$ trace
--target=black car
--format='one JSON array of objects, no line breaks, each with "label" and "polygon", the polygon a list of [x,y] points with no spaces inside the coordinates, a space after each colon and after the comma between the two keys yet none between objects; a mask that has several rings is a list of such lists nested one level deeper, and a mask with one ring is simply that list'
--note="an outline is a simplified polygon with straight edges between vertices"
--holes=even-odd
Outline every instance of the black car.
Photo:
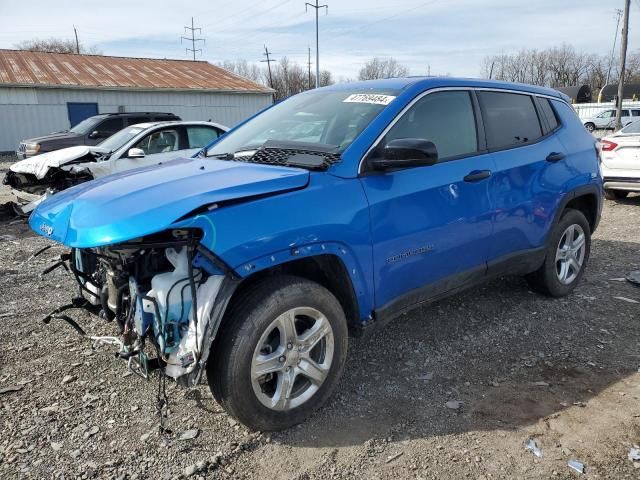
[{"label": "black car", "polygon": [[109,113],[96,115],[83,120],[69,130],[50,134],[21,141],[16,153],[19,160],[43,153],[79,145],[95,145],[127,126],[146,122],[171,121],[181,120],[181,118],[171,113],[153,112],[129,112],[125,113]]}]

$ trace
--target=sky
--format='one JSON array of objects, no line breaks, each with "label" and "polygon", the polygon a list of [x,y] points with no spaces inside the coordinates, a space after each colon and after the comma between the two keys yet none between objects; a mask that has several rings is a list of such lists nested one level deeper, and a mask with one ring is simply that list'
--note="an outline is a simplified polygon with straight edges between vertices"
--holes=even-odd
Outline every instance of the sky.
[{"label": "sky", "polygon": [[[408,68],[411,75],[442,74],[472,77],[480,76],[482,60],[487,55],[514,52],[524,48],[542,49],[567,43],[581,51],[606,55],[611,53],[616,25],[615,9],[623,7],[623,0],[325,0],[320,3],[329,5],[328,11],[319,10],[320,68],[330,70],[336,79],[356,78],[360,69],[370,57],[393,57]],[[309,46],[315,63],[315,14],[313,8],[305,13],[305,0],[171,0],[104,0],[100,1],[36,0],[0,0],[0,48],[11,48],[19,41],[34,38],[62,37],[72,39],[75,24],[81,42],[87,46],[95,46],[106,55],[160,58],[189,58],[180,37],[189,35],[183,27],[190,24],[192,15],[204,41],[198,45],[203,51],[197,58],[214,63],[239,59],[255,62],[262,61],[265,43],[276,59],[286,56],[306,66]],[[640,49],[640,1],[631,0],[629,50]]]}]

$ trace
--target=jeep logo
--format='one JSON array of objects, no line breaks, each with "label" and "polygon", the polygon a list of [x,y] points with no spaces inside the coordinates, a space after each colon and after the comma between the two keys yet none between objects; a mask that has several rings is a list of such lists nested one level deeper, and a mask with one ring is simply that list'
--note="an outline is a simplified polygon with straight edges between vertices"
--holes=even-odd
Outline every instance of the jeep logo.
[{"label": "jeep logo", "polygon": [[43,233],[48,236],[51,236],[54,230],[55,229],[51,226],[45,224],[41,224],[39,228],[39,230]]}]

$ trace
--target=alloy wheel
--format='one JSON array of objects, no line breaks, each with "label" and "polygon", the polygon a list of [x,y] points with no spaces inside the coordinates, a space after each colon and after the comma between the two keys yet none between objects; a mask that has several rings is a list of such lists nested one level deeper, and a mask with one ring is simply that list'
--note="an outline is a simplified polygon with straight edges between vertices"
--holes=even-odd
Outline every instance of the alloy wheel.
[{"label": "alloy wheel", "polygon": [[333,330],[325,315],[316,309],[309,307],[299,307],[287,311],[276,318],[263,333],[254,352],[251,365],[251,381],[254,392],[261,403],[268,408],[277,411],[288,411],[301,405],[310,399],[321,387],[328,375],[333,358],[334,348]]},{"label": "alloy wheel", "polygon": [[561,237],[557,248],[555,260],[556,264],[556,272],[559,280],[562,284],[567,285],[571,284],[579,274],[582,268],[584,260],[586,248],[585,235],[583,228],[577,224],[572,224],[566,229]]}]

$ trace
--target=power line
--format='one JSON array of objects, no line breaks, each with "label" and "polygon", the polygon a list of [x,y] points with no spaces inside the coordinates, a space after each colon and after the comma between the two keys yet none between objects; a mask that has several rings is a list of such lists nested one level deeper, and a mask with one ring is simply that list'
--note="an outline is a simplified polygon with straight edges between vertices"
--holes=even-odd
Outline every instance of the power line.
[{"label": "power line", "polygon": [[264,47],[265,51],[266,52],[262,54],[266,56],[266,59],[260,61],[261,63],[266,62],[268,67],[269,83],[270,88],[273,88],[272,73],[270,64],[272,63],[270,62],[275,62],[275,60],[271,59],[270,60],[270,55],[272,55],[272,51],[270,53],[265,43]]},{"label": "power line", "polygon": [[613,61],[615,50],[618,35],[620,20],[624,11],[620,9],[616,9],[617,21],[616,26],[616,30],[614,38],[613,46],[611,52],[608,69],[606,78],[605,82],[605,86],[607,85],[609,80]]},{"label": "power line", "polygon": [[185,48],[187,54],[190,50],[193,54],[193,61],[197,60],[196,59],[196,52],[200,52],[202,55],[202,49],[196,49],[196,42],[201,42],[199,41],[205,42],[205,39],[195,37],[195,32],[197,29],[201,35],[202,31],[201,28],[194,27],[194,20],[192,16],[191,27],[186,26],[184,27],[185,31],[187,30],[191,31],[191,37],[187,37],[181,36],[181,44],[183,40],[187,40],[192,42],[192,48]]},{"label": "power line", "polygon": [[318,88],[319,86],[320,69],[319,68],[319,40],[318,17],[319,9],[325,8],[325,14],[328,14],[328,5],[319,5],[317,0],[315,0],[315,5],[307,2],[305,4],[305,11],[308,11],[307,8],[310,7],[315,9],[316,31],[316,72],[315,87]]},{"label": "power line", "polygon": [[[258,17],[264,17],[266,13],[278,8],[291,1],[292,0],[284,0],[263,10],[255,10],[251,8],[246,8],[234,15],[226,17],[223,21],[204,26],[205,28],[210,27],[215,27],[216,34],[220,32],[232,30],[236,32],[238,23],[239,23],[245,26],[248,20]],[[245,13],[250,13],[252,14],[234,21],[229,21]]]}]

